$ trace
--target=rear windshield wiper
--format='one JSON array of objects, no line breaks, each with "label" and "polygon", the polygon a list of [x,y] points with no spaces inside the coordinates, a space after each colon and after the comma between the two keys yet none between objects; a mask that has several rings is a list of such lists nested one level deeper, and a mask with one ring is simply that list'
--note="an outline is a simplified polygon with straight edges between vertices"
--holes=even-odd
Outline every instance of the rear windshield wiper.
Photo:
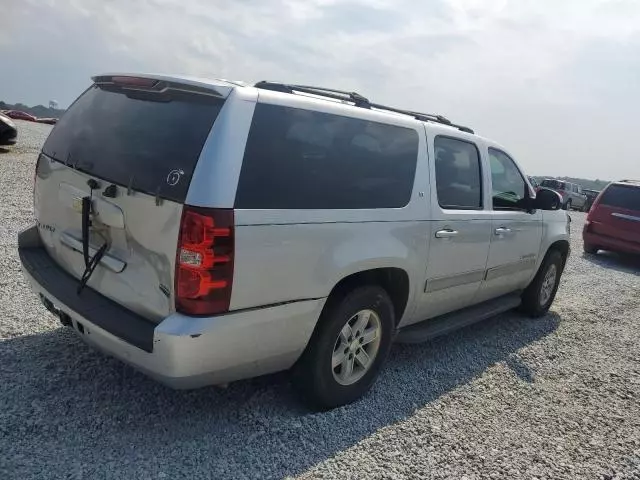
[{"label": "rear windshield wiper", "polygon": [[77,290],[78,296],[82,291],[92,275],[96,267],[104,255],[108,247],[108,243],[106,241],[97,251],[92,258],[89,255],[89,239],[91,222],[92,206],[92,194],[94,189],[97,188],[97,182],[91,179],[87,182],[90,188],[90,195],[82,198],[82,240],[83,256],[85,265],[85,269],[80,280]]}]

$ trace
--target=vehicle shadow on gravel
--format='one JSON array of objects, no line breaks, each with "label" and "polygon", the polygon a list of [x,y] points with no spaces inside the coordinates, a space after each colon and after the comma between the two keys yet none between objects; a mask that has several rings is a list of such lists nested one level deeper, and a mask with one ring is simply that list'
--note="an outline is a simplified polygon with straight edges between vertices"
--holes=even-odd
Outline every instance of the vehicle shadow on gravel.
[{"label": "vehicle shadow on gravel", "polygon": [[480,375],[493,364],[504,362],[523,382],[535,382],[535,371],[518,356],[518,350],[554,332],[561,319],[555,312],[536,320],[509,313],[423,344],[394,346],[388,362],[377,383],[367,396],[354,404],[323,413],[308,412],[299,402],[285,373],[232,384],[227,389],[207,388],[194,391],[174,391],[160,385],[121,363],[87,347],[67,329],[0,341],[0,398],[3,404],[0,414],[0,448],[15,478],[27,478],[32,467],[29,458],[42,454],[41,462],[58,464],[51,478],[92,478],[100,472],[110,472],[109,478],[193,478],[204,474],[209,478],[270,478],[299,474],[370,436],[381,428],[410,417],[415,411]]},{"label": "vehicle shadow on gravel", "polygon": [[593,264],[602,267],[636,275],[640,275],[640,255],[634,255],[620,254],[613,252],[601,251],[597,254],[583,254],[583,258]]}]

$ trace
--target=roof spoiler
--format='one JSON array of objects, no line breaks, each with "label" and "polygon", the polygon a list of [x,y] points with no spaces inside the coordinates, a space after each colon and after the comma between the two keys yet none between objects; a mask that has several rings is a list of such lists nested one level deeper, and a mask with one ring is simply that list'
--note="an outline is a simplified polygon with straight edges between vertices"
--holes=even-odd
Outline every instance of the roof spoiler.
[{"label": "roof spoiler", "polygon": [[222,80],[216,80],[210,81],[185,77],[173,77],[164,75],[150,74],[112,73],[98,75],[91,77],[94,83],[99,86],[112,86],[121,88],[125,90],[145,91],[161,93],[173,91],[178,91],[222,98],[226,98],[236,85]]}]

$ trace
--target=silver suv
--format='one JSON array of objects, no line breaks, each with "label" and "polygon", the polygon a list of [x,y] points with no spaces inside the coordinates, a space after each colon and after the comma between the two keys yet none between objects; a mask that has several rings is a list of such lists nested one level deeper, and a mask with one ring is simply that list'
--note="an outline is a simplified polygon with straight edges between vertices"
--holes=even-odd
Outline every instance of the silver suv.
[{"label": "silver suv", "polygon": [[561,180],[551,179],[546,179],[541,182],[540,187],[553,190],[560,194],[563,202],[562,204],[564,209],[567,210],[575,209],[581,211],[585,211],[588,203],[588,199],[581,186],[577,184]]},{"label": "silver suv", "polygon": [[118,74],[97,76],[52,130],[37,161],[34,191],[35,225],[19,234],[19,252],[25,274],[45,306],[86,341],[174,388],[192,388],[292,369],[297,387],[318,408],[330,408],[356,400],[372,386],[394,341],[419,342],[516,307],[534,317],[545,314],[553,301],[569,251],[569,223],[557,193],[547,190],[536,195],[521,169],[503,147],[441,117],[378,105],[355,93],[266,82],[253,85],[172,77]]}]

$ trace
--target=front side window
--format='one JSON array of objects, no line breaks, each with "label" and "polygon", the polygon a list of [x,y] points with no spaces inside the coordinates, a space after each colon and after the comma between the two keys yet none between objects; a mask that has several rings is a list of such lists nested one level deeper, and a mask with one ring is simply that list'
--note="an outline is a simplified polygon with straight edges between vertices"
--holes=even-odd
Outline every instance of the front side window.
[{"label": "front side window", "polygon": [[511,158],[503,152],[493,148],[489,148],[489,154],[492,183],[492,192],[493,206],[494,210],[511,210],[515,209],[519,210],[524,209],[527,196],[527,186],[520,172]]},{"label": "front side window", "polygon": [[481,170],[479,152],[474,144],[463,140],[449,137],[437,136],[434,141],[435,157],[436,186],[439,205],[446,209],[460,209],[464,210],[475,209],[482,209]]}]

